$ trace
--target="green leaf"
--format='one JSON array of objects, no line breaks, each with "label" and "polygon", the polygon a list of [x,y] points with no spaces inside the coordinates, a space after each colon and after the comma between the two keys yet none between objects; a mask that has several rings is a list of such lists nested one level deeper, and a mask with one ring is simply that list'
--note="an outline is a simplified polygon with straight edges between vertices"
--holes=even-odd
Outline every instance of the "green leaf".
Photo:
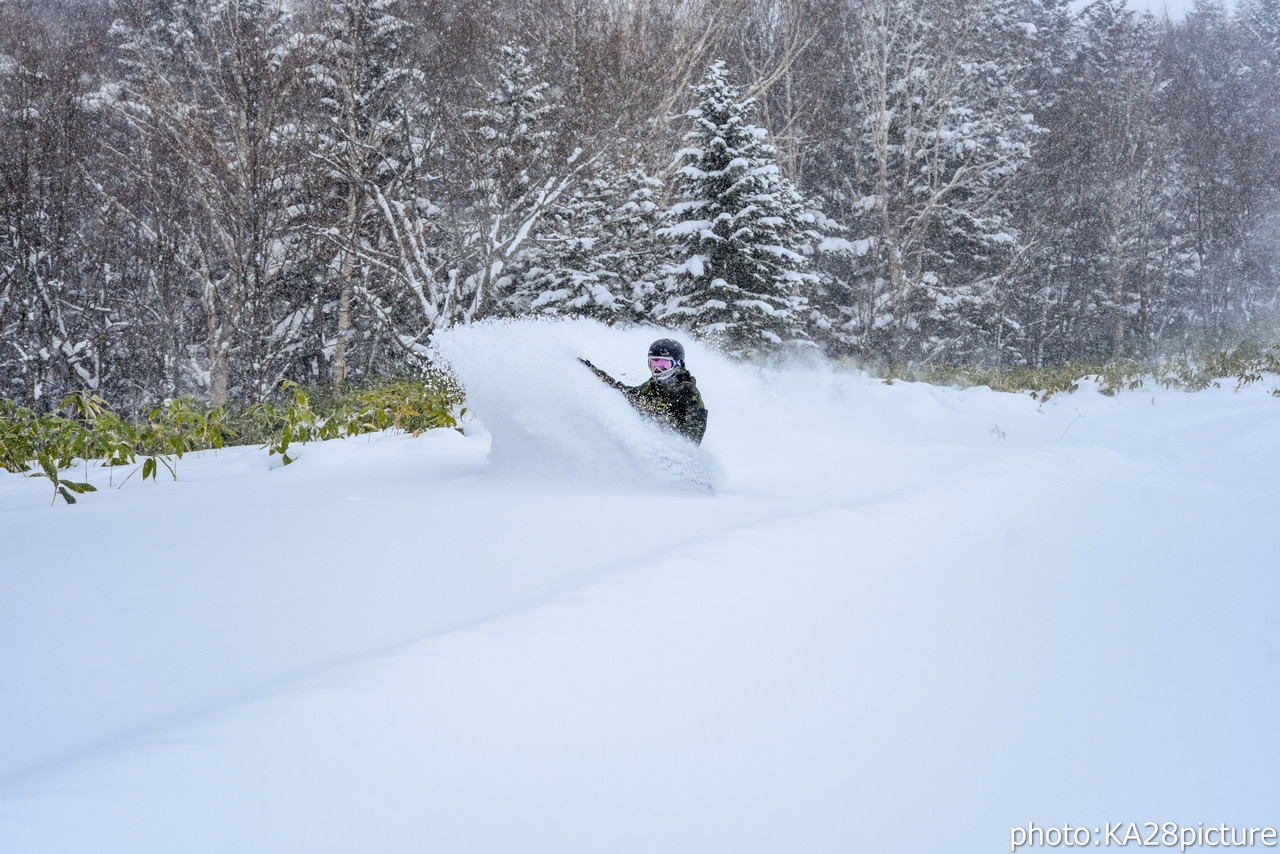
[{"label": "green leaf", "polygon": [[69,504],[73,504],[77,503],[76,500],[68,490],[64,486],[59,486],[57,491],[64,499]]}]

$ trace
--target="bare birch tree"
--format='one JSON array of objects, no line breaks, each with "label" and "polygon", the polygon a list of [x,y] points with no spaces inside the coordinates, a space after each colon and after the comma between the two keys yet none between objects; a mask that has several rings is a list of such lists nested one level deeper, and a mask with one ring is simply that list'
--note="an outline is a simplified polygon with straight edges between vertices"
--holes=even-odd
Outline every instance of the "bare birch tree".
[{"label": "bare birch tree", "polygon": [[[239,353],[240,374],[252,395],[266,394],[277,378],[268,345],[280,321],[271,290],[296,261],[295,229],[291,228],[299,142],[290,109],[296,92],[296,76],[285,10],[275,0],[204,0],[184,6],[173,20],[140,17],[117,27],[129,70],[113,102],[133,133],[136,147],[116,152],[118,166],[157,190],[132,204],[117,198],[140,232],[159,245],[175,214],[182,217],[174,259],[194,282],[205,323],[209,393],[215,405],[227,401],[233,384],[233,354]],[[157,207],[177,202],[178,210]]]}]

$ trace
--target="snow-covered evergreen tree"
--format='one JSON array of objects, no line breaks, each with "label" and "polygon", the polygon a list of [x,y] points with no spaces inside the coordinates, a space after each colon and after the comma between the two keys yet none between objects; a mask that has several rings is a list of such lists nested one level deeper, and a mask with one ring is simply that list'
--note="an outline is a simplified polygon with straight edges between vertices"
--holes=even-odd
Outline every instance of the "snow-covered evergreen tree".
[{"label": "snow-covered evergreen tree", "polygon": [[1013,178],[1030,157],[1038,126],[1030,109],[1032,63],[1023,44],[1036,33],[1005,0],[982,0],[961,4],[936,0],[884,0],[871,5],[870,14],[850,27],[845,53],[846,101],[840,109],[850,136],[831,152],[845,183],[842,208],[833,213],[848,224],[861,254],[842,330],[852,350],[876,360],[903,361],[966,355],[992,337],[994,308],[1004,274],[1022,241],[1010,207]]},{"label": "snow-covered evergreen tree", "polygon": [[655,320],[689,329],[698,337],[718,344],[730,353],[742,355],[770,351],[786,343],[803,340],[801,284],[812,280],[803,251],[808,229],[802,218],[804,206],[794,186],[782,176],[765,130],[752,124],[753,99],[745,98],[730,81],[726,64],[716,61],[697,90],[699,105],[687,114],[696,126],[684,137],[690,145],[679,153],[684,165],[678,170],[679,196],[671,211],[672,224],[663,230],[676,246],[677,263],[670,270],[666,299],[655,308]]},{"label": "snow-covered evergreen tree", "polygon": [[639,322],[650,318],[657,299],[663,272],[662,262],[669,254],[669,242],[658,232],[667,221],[667,211],[657,205],[663,188],[662,182],[640,167],[635,165],[622,176],[621,203],[611,214],[607,229],[610,239],[609,265],[619,282],[619,294],[628,307],[625,319]]},{"label": "snow-covered evergreen tree", "polygon": [[614,162],[606,164],[592,178],[581,183],[547,219],[531,249],[523,254],[517,288],[509,301],[515,312],[592,317],[607,322],[638,322],[647,316],[658,276],[659,259],[665,255],[666,245],[659,246],[656,234],[661,215],[655,200],[660,183],[637,167],[623,173]]},{"label": "snow-covered evergreen tree", "polygon": [[1147,352],[1170,327],[1175,313],[1168,304],[1186,270],[1188,202],[1182,190],[1176,147],[1169,143],[1163,79],[1157,64],[1154,18],[1137,16],[1120,0],[1098,0],[1082,10],[1072,34],[1072,52],[1063,65],[1063,80],[1053,107],[1041,115],[1050,130],[1022,186],[1023,200],[1034,219],[1028,232],[1035,248],[1020,276],[1024,286],[1007,307],[1017,357],[1030,363]]},{"label": "snow-covered evergreen tree", "polygon": [[1223,146],[1229,178],[1218,178],[1218,192],[1229,191],[1237,223],[1228,226],[1231,236],[1222,250],[1209,259],[1206,267],[1214,282],[1204,291],[1212,297],[1209,330],[1211,344],[1226,343],[1259,327],[1274,328],[1280,321],[1280,160],[1276,155],[1276,140],[1280,127],[1280,7],[1280,0],[1240,0],[1236,7],[1234,31],[1238,34],[1239,54],[1228,85],[1215,94],[1238,109],[1225,116],[1215,109],[1214,124],[1222,124],[1224,117],[1231,127]]},{"label": "snow-covered evergreen tree", "polygon": [[1236,9],[1237,18],[1246,36],[1255,58],[1274,75],[1280,75],[1280,0],[1239,0]]}]

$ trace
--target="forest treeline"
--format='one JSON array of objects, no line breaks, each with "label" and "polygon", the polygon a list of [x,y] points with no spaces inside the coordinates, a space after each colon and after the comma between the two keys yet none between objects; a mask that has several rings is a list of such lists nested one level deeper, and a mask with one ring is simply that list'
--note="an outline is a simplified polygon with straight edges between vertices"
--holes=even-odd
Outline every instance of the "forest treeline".
[{"label": "forest treeline", "polygon": [[127,410],[190,393],[214,402],[263,399],[287,379],[316,385],[411,372],[426,365],[433,331],[482,318],[533,314],[593,316],[609,323],[661,322],[745,354],[802,346],[879,365],[960,363],[999,367],[1109,358],[1152,359],[1193,346],[1224,347],[1275,328],[1280,260],[1280,0],[1240,0],[1232,11],[1205,0],[1177,23],[1131,12],[1114,0],[906,0],[53,0],[0,3],[0,394],[40,410],[72,390],[95,390]]}]

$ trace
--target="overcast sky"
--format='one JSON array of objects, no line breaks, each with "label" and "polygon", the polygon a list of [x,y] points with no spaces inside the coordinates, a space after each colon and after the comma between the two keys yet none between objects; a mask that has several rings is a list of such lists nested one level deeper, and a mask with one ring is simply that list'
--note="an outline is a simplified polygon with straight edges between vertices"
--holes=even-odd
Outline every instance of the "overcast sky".
[{"label": "overcast sky", "polygon": [[[1149,11],[1158,16],[1162,16],[1167,11],[1172,19],[1179,20],[1193,7],[1195,0],[1127,0],[1129,7],[1140,12]],[[1087,5],[1090,0],[1074,0],[1072,7],[1077,10]],[[1234,7],[1234,0],[1227,0],[1226,5],[1228,9]]]},{"label": "overcast sky", "polygon": [[[1176,20],[1181,18],[1193,8],[1195,0],[1128,0],[1128,5],[1138,11],[1150,11],[1158,16],[1162,15],[1167,10],[1170,17]],[[1235,0],[1226,0],[1225,5],[1229,11],[1235,7]]]},{"label": "overcast sky", "polygon": [[1174,19],[1181,19],[1192,7],[1195,0],[1128,0],[1128,5],[1138,11],[1150,11],[1157,16],[1161,16],[1167,11],[1170,17]]}]

